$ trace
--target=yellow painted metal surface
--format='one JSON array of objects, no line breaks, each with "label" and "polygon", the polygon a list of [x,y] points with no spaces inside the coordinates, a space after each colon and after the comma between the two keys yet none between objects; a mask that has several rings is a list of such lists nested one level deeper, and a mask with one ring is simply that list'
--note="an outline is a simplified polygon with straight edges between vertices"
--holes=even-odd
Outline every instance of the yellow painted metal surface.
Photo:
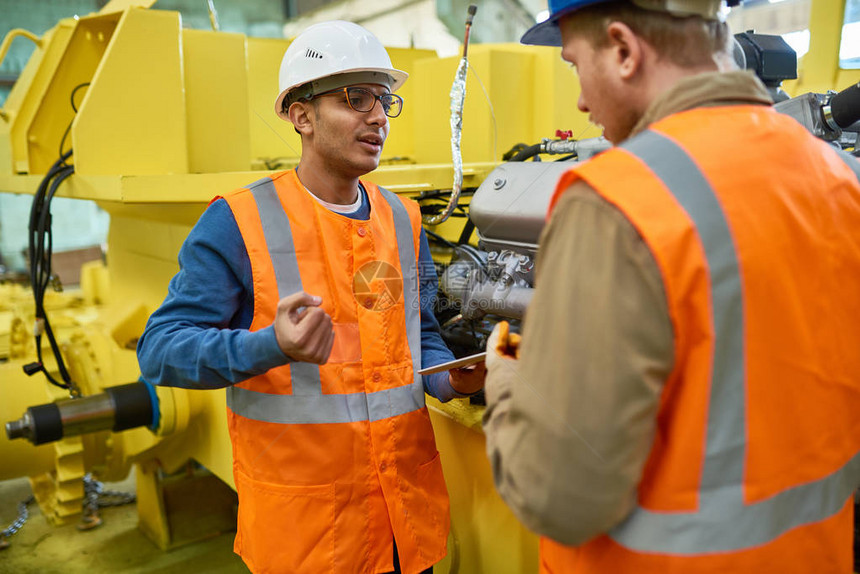
[{"label": "yellow painted metal surface", "polygon": [[161,466],[156,461],[148,460],[136,466],[136,486],[139,526],[158,547],[165,550],[234,530],[236,521],[237,496],[233,490],[204,469],[189,464],[174,476],[165,475]]},{"label": "yellow painted metal surface", "polygon": [[[30,132],[30,127],[36,117],[42,113],[43,103],[74,29],[74,20],[64,20],[43,36],[43,45],[35,50],[21,76],[12,89],[4,105],[8,117],[0,122],[0,138],[4,139],[0,146],[0,150],[10,154],[0,158],[0,173],[45,173],[31,167],[29,155],[30,148],[29,141],[31,137],[38,142],[39,134]],[[65,122],[71,121],[71,108]],[[56,140],[58,149],[59,135]]]},{"label": "yellow painted metal surface", "polygon": [[[480,409],[464,405],[467,401],[455,399],[449,407],[428,397],[428,404],[449,492],[451,507],[451,532],[448,555],[433,572],[457,574],[526,574],[538,572],[538,538],[524,528],[503,502],[495,490],[490,469],[486,461],[484,436],[480,429]],[[470,418],[473,424],[465,424]]]},{"label": "yellow painted metal surface", "polygon": [[[29,173],[46,173],[59,156],[62,137],[75,115],[71,100],[73,89],[91,80],[110,40],[119,15],[101,17],[88,17],[76,21],[73,31],[41,100],[27,132]],[[76,95],[75,105],[82,108],[89,90],[83,87]],[[65,143],[66,151],[73,143],[75,135],[73,131]]]},{"label": "yellow painted metal surface", "polygon": [[[76,171],[84,175],[122,174],[126,175],[180,173],[188,172],[188,160],[185,94],[183,88],[181,53],[181,30],[179,13],[131,8],[122,13],[117,23],[113,24],[116,15],[101,15],[81,19],[67,57],[74,61],[91,55],[96,57],[97,67],[90,78],[84,70],[76,80],[93,82],[88,87],[72,130]],[[76,84],[73,79],[65,84],[66,99]]]},{"label": "yellow painted metal surface", "polygon": [[219,33],[194,30],[183,30],[182,36],[185,97],[194,104],[186,107],[188,127],[188,157],[190,173],[217,173],[249,170],[251,163],[249,117],[236,111],[248,109],[249,104],[245,52],[245,36],[238,34]]},{"label": "yellow painted metal surface", "polygon": [[[428,90],[427,86],[415,81],[420,76],[423,62],[437,59],[435,53],[429,50],[394,48],[389,48],[389,53],[394,67],[410,72],[410,78],[397,93],[404,98],[404,107],[400,116],[390,120],[391,129],[384,150],[382,161],[383,165],[389,161],[405,160],[411,163],[450,163],[450,156],[435,162],[419,156],[418,150],[426,134],[419,127],[422,120],[427,117],[427,99],[442,97],[447,99],[453,75],[442,84],[434,86]],[[450,130],[447,115],[436,117],[435,129]],[[464,161],[491,161],[491,159],[472,159],[464,157]]]},{"label": "yellow painted metal surface", "polygon": [[252,169],[283,169],[289,164],[296,164],[301,154],[301,146],[300,137],[294,131],[291,124],[280,119],[274,112],[274,100],[278,91],[277,71],[284,53],[290,42],[286,40],[247,38],[247,67],[249,96],[248,119],[250,127],[250,150],[252,161]]},{"label": "yellow painted metal surface", "polygon": [[[200,204],[200,212],[214,197],[242,187],[275,172],[269,171],[248,171],[220,173],[129,176],[98,176],[78,175],[64,183],[56,196],[77,199],[88,199],[105,203],[104,208],[111,212],[110,201],[122,204],[175,205],[193,203]],[[416,197],[419,192],[450,188],[453,178],[453,170],[449,164],[421,164],[417,165],[395,165],[383,166],[363,178],[396,192]],[[0,175],[0,192],[31,194],[38,186],[43,176],[22,176]],[[497,164],[489,162],[467,164],[463,166],[463,187],[477,187]],[[171,217],[165,213],[155,218]]]}]

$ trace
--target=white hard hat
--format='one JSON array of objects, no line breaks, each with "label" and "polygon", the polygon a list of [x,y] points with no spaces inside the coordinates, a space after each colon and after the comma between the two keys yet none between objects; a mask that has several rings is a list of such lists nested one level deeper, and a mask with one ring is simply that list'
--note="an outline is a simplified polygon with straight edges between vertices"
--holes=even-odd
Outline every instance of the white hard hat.
[{"label": "white hard hat", "polygon": [[[283,109],[284,98],[289,94],[292,101],[336,88],[359,83],[373,83],[385,85],[393,92],[400,88],[408,77],[407,73],[393,68],[388,53],[376,37],[361,26],[347,21],[329,21],[313,25],[304,30],[288,47],[281,62],[279,77],[279,94],[275,103],[275,112],[286,119]],[[290,93],[300,87],[299,93]]]}]

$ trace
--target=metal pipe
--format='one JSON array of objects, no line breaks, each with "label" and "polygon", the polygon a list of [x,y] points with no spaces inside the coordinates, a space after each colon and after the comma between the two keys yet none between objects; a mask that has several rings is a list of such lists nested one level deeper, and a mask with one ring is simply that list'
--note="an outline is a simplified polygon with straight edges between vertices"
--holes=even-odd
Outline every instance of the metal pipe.
[{"label": "metal pipe", "polygon": [[218,15],[214,5],[214,0],[208,0],[208,12],[211,26],[214,31],[220,31],[220,25]]},{"label": "metal pipe", "polygon": [[452,157],[455,175],[450,199],[446,207],[440,214],[424,219],[424,223],[430,225],[437,225],[447,220],[457,205],[461,193],[463,176],[461,151],[460,147],[462,127],[462,115],[464,104],[468,62],[467,55],[472,22],[477,10],[477,5],[469,5],[463,49],[463,54],[450,91],[451,107],[451,115],[450,120],[452,135],[451,139]]},{"label": "metal pipe", "polygon": [[13,40],[18,37],[26,37],[35,43],[37,47],[42,47],[42,39],[38,36],[24,29],[17,28],[9,31],[0,44],[0,65],[1,65],[10,47]]},{"label": "metal pipe", "polygon": [[[13,40],[18,37],[26,37],[36,44],[37,48],[42,46],[42,39],[38,36],[24,29],[17,28],[9,31],[0,44],[0,64],[1,66],[7,54]],[[9,116],[7,112],[0,108],[0,118],[7,120]]]},{"label": "metal pipe", "polygon": [[543,143],[543,153],[559,155],[564,154],[576,154],[578,159],[582,161],[611,148],[612,144],[602,136],[595,138],[591,138],[580,140],[548,140]]}]

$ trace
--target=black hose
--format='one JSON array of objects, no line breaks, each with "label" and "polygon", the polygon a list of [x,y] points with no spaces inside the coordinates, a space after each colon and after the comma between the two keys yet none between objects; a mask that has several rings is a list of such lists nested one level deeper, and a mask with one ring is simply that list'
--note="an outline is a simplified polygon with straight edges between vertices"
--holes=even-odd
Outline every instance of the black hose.
[{"label": "black hose", "polygon": [[[35,318],[42,323],[35,336],[38,363],[34,365],[25,365],[25,372],[30,375],[42,370],[51,384],[64,389],[72,388],[71,378],[66,368],[58,345],[44,307],[44,297],[52,276],[52,241],[50,203],[64,180],[74,173],[74,167],[64,164],[73,154],[70,149],[56,161],[40,184],[34,196],[30,214],[28,246],[29,250],[30,280],[34,296],[35,310]],[[41,332],[46,333],[53,354],[56,358],[59,371],[63,382],[56,381],[44,367],[41,349]]]},{"label": "black hose", "polygon": [[470,219],[468,219],[464,227],[458,240],[458,244],[467,244],[475,228],[474,222]]},{"label": "black hose", "polygon": [[458,245],[446,239],[440,235],[428,229],[424,230],[428,238],[440,244],[450,248],[456,248]]},{"label": "black hose", "polygon": [[860,81],[858,83],[834,95],[831,99],[829,103],[833,120],[840,128],[847,128],[859,120],[860,120]]},{"label": "black hose", "polygon": [[511,156],[508,161],[515,162],[520,161],[524,161],[530,158],[538,155],[543,152],[543,148],[544,144],[536,144],[524,147]]}]

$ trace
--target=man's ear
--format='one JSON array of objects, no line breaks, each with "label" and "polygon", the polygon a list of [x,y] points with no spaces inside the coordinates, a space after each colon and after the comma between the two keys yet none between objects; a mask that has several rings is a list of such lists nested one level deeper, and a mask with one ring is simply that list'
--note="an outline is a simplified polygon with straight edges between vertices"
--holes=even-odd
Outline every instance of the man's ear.
[{"label": "man's ear", "polygon": [[644,55],[642,41],[629,26],[621,22],[613,21],[607,26],[606,33],[613,60],[621,80],[630,80],[642,69]]},{"label": "man's ear", "polygon": [[291,104],[288,110],[289,119],[298,133],[302,135],[311,135],[313,132],[312,104],[309,102],[299,101]]}]

